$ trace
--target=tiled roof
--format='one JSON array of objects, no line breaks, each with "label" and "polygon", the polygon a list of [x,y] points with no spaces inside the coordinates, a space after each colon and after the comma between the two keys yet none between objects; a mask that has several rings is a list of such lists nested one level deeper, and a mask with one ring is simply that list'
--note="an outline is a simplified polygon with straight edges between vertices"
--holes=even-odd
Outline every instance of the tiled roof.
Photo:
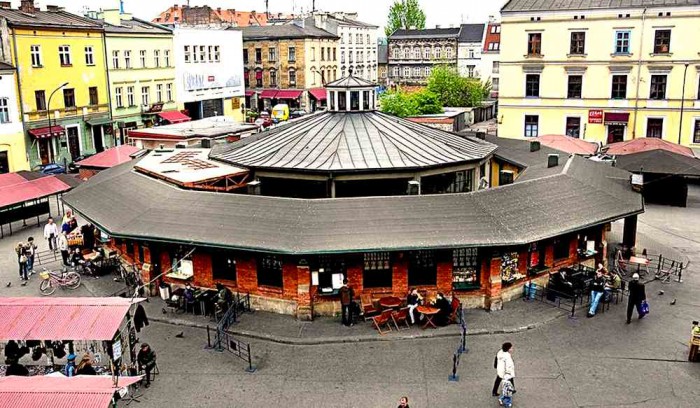
[{"label": "tiled roof", "polygon": [[105,23],[101,19],[100,22],[104,24],[105,32],[108,33],[120,33],[143,34],[151,34],[172,35],[172,30],[165,27],[135,18],[130,19],[132,20],[122,20],[120,26],[117,26]]},{"label": "tiled roof", "polygon": [[462,24],[460,27],[460,32],[458,40],[459,42],[470,43],[481,43],[483,39],[485,24]]},{"label": "tiled roof", "polygon": [[0,62],[0,70],[4,71],[9,70],[15,70],[15,67],[9,64],[2,62]]},{"label": "tiled roof", "polygon": [[307,24],[304,28],[292,23],[287,24],[264,26],[257,26],[243,27],[242,32],[243,40],[273,39],[304,38],[320,38],[339,39],[336,35],[324,30]]},{"label": "tiled roof", "polygon": [[9,9],[0,9],[0,17],[6,18],[10,26],[54,27],[63,28],[102,29],[102,25],[98,22],[73,14],[63,11],[36,11],[32,14],[25,13],[19,10]]},{"label": "tiled roof", "polygon": [[674,143],[658,138],[637,138],[631,140],[609,144],[605,149],[606,153],[610,155],[622,155],[642,152],[656,150],[665,150],[691,157],[695,156],[693,152],[690,148]]},{"label": "tiled roof", "polygon": [[[190,12],[195,20],[205,24],[228,23],[240,27],[256,25],[267,25],[268,21],[266,13],[257,13],[254,11],[243,11],[231,9],[212,8],[208,6],[196,7],[190,7]],[[187,12],[182,11],[187,7],[178,5],[168,8],[152,21],[155,23],[162,24],[180,24],[184,23],[193,24],[195,21],[188,21]],[[208,18],[202,19],[202,14],[206,14]]]},{"label": "tiled roof", "polygon": [[[104,171],[63,197],[65,203],[112,236],[146,240],[155,239],[163,241],[290,254],[341,253],[386,250],[430,249],[480,246],[495,247],[527,244],[609,222],[644,211],[641,195],[631,189],[628,172],[572,155],[555,168],[556,172],[550,176],[470,193],[427,195],[305,200],[237,194],[220,194],[182,189],[133,172],[134,161]],[[207,214],[192,218],[191,214]]]},{"label": "tiled roof", "polygon": [[620,9],[660,7],[673,7],[696,6],[700,6],[700,0],[511,0],[503,6],[501,12],[543,11],[578,10],[601,9]]},{"label": "tiled roof", "polygon": [[480,160],[488,156],[497,147],[478,139],[472,139],[377,112],[349,113],[326,112],[283,126],[272,132],[249,137],[235,143],[215,148],[212,158],[228,162],[234,165],[252,168],[269,168],[293,170],[329,172],[350,172],[368,170],[385,170],[435,167]]},{"label": "tiled roof", "polygon": [[423,38],[458,38],[460,31],[460,27],[455,28],[444,28],[422,29],[401,29],[397,30],[389,36],[389,40],[398,39]]}]

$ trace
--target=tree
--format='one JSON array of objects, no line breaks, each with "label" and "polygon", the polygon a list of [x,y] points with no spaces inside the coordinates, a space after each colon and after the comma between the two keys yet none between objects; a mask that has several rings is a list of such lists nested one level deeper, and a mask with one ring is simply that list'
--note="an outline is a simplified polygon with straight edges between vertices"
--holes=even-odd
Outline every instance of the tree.
[{"label": "tree", "polygon": [[390,8],[387,23],[385,29],[385,33],[388,38],[394,31],[400,29],[407,29],[414,27],[417,29],[424,29],[426,17],[417,0],[395,0],[395,1]]},{"label": "tree", "polygon": [[438,97],[442,106],[465,107],[473,107],[480,106],[484,99],[488,97],[491,87],[490,83],[482,84],[478,79],[461,77],[454,68],[447,66],[440,66],[433,69],[428,80],[427,89]]},{"label": "tree", "polygon": [[414,93],[407,93],[402,91],[390,92],[386,93],[380,97],[381,105],[381,111],[392,115],[404,118],[407,117],[428,114],[434,114],[443,112],[438,96],[426,90]]}]

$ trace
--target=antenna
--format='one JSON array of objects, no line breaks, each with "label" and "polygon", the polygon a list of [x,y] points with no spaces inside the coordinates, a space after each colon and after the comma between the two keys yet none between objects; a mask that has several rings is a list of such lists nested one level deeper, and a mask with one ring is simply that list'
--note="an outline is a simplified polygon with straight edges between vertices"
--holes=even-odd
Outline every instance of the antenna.
[{"label": "antenna", "polygon": [[266,14],[266,18],[269,19],[269,0],[265,0],[265,6]]},{"label": "antenna", "polygon": [[315,13],[316,11],[315,4],[315,0],[312,0],[312,13]]}]

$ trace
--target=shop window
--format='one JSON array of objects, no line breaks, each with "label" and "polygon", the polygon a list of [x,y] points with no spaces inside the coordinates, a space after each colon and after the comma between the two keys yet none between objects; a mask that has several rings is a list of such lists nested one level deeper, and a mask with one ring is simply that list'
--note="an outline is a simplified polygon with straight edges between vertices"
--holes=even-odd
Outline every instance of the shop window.
[{"label": "shop window", "polygon": [[145,256],[144,252],[144,248],[145,244],[141,242],[139,243],[138,244],[138,262],[142,264],[144,263]]},{"label": "shop window", "polygon": [[421,190],[423,194],[463,193],[472,191],[473,189],[474,169],[468,169],[470,170],[460,171],[432,176],[426,176],[422,178]]},{"label": "shop window", "polygon": [[267,255],[259,258],[257,262],[257,278],[258,286],[267,286],[281,289],[283,286],[283,280],[282,261],[276,255]]},{"label": "shop window", "polygon": [[435,258],[435,252],[430,250],[421,250],[417,251],[412,251],[408,253],[409,258],[408,275],[408,286],[435,286],[437,282],[437,266]]},{"label": "shop window", "polygon": [[350,94],[350,110],[354,111],[358,111],[359,109],[359,91],[351,91]]},{"label": "shop window", "polygon": [[392,281],[392,268],[389,252],[376,252],[374,253],[364,253],[363,286],[365,288],[390,288],[393,286]]},{"label": "shop window", "polygon": [[342,286],[342,282],[346,277],[346,266],[344,258],[338,256],[326,255],[320,255],[312,262],[311,266],[312,274],[317,274],[316,283],[321,294],[337,293],[338,289]]},{"label": "shop window", "polygon": [[545,264],[545,246],[538,243],[531,243],[528,248],[527,269],[529,275],[535,275],[547,268]]},{"label": "shop window", "polygon": [[700,143],[700,119],[695,119],[694,123],[693,134],[693,143]]},{"label": "shop window", "polygon": [[338,111],[346,111],[347,109],[346,91],[339,91],[338,94]]},{"label": "shop window", "polygon": [[570,255],[569,241],[568,238],[558,238],[553,241],[554,251],[554,260],[560,260],[568,258]]},{"label": "shop window", "polygon": [[134,253],[134,242],[129,240],[125,240],[126,250],[127,255],[133,259]]},{"label": "shop window", "polygon": [[503,284],[510,284],[516,282],[516,281],[525,277],[518,269],[518,252],[507,252],[501,255],[501,277]]},{"label": "shop window", "polygon": [[370,91],[363,91],[363,110],[369,110],[370,108]]},{"label": "shop window", "polygon": [[216,251],[211,254],[212,268],[212,276],[214,280],[220,280],[235,281],[237,280],[236,269],[236,261],[232,252],[226,251]]},{"label": "shop window", "polygon": [[477,248],[460,248],[453,250],[453,289],[460,290],[476,288],[480,288],[479,279],[479,270],[480,268]]}]

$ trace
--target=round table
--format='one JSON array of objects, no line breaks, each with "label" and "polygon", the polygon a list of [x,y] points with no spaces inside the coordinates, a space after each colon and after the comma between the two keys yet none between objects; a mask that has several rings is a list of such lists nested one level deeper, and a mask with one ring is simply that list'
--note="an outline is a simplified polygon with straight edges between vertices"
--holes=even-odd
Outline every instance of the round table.
[{"label": "round table", "polygon": [[386,309],[391,309],[396,308],[400,306],[402,302],[400,298],[393,296],[386,296],[388,297],[383,297],[379,299],[379,305]]},{"label": "round table", "polygon": [[420,313],[424,315],[426,319],[426,322],[422,329],[425,329],[430,326],[434,328],[438,328],[433,322],[433,318],[439,313],[440,309],[432,306],[420,305],[415,309]]}]

